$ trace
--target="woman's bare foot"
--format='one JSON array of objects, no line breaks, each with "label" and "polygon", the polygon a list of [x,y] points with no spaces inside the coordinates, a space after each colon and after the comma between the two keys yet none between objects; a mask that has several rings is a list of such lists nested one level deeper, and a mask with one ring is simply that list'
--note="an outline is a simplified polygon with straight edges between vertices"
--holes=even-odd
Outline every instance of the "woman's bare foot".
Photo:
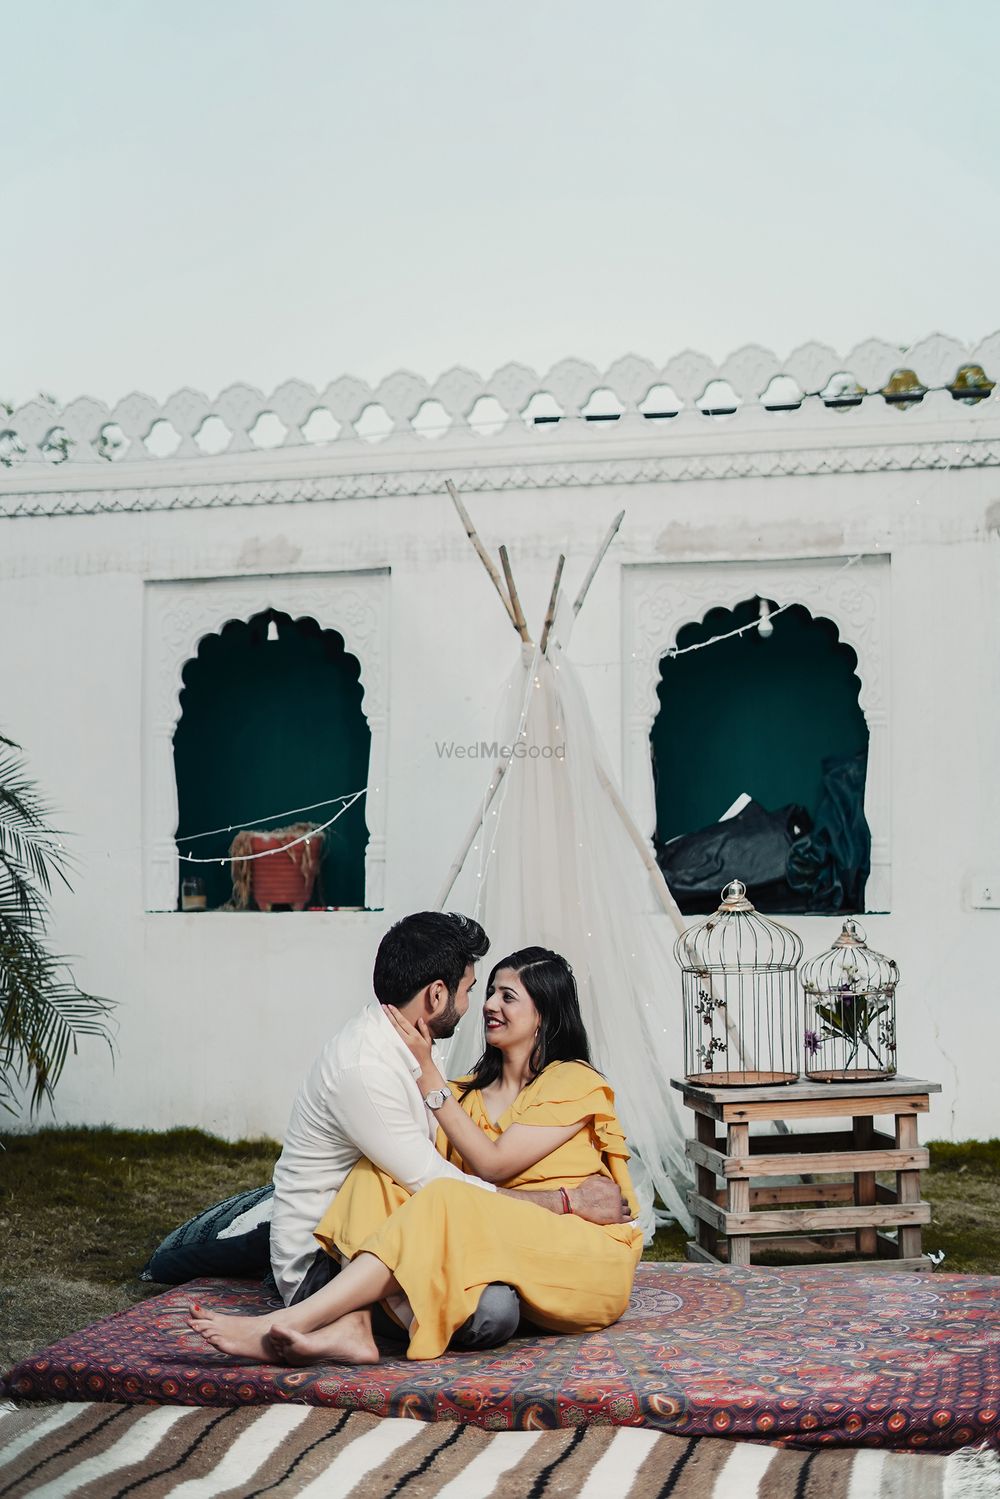
[{"label": "woman's bare foot", "polygon": [[209,1344],[224,1353],[261,1362],[276,1362],[270,1346],[269,1337],[275,1329],[275,1313],[260,1316],[238,1316],[206,1311],[195,1304],[188,1319],[188,1325],[203,1336]]},{"label": "woman's bare foot", "polygon": [[274,1325],[268,1336],[268,1343],[277,1359],[283,1363],[299,1365],[327,1362],[354,1364],[373,1364],[379,1362],[380,1356],[371,1331],[371,1319],[369,1311],[357,1311],[346,1315],[334,1323],[309,1334]]}]

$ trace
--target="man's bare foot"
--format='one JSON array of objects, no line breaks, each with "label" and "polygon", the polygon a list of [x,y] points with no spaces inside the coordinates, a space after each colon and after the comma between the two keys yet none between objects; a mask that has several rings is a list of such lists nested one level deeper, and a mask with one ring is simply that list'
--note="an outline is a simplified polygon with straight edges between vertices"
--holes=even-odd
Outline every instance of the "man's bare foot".
[{"label": "man's bare foot", "polygon": [[279,1326],[272,1327],[268,1336],[269,1345],[280,1362],[296,1365],[330,1362],[353,1364],[373,1364],[379,1362],[380,1356],[371,1331],[370,1313],[363,1311],[348,1314],[333,1323],[310,1334]]},{"label": "man's bare foot", "polygon": [[187,1325],[203,1336],[209,1344],[224,1353],[261,1362],[275,1362],[275,1357],[269,1345],[269,1335],[274,1331],[275,1313],[259,1316],[237,1316],[208,1311],[193,1306]]}]

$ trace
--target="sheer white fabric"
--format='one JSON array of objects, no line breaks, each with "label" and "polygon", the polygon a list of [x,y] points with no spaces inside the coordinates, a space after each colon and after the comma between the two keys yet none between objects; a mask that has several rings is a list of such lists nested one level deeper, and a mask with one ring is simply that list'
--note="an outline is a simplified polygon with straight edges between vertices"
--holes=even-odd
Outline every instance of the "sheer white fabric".
[{"label": "sheer white fabric", "polygon": [[[487,963],[526,945],[542,944],[564,954],[573,966],[595,1066],[610,1079],[633,1156],[632,1167],[647,1241],[655,1228],[654,1192],[670,1217],[690,1231],[691,1222],[682,1193],[689,1181],[682,1136],[669,1079],[682,1068],[680,983],[672,953],[673,925],[653,905],[649,875],[600,777],[611,775],[578,673],[553,637],[545,656],[527,646],[502,695],[498,744],[517,745],[448,905],[474,912],[492,939]],[[469,1069],[483,1048],[481,1005],[474,1004],[451,1042],[448,1067],[453,1076]]]}]

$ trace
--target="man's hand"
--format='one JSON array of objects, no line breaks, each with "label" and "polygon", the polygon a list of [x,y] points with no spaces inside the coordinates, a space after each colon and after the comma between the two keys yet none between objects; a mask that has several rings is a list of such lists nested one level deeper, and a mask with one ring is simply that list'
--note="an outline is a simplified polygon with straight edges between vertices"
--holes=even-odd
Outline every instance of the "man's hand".
[{"label": "man's hand", "polygon": [[588,1221],[602,1225],[619,1223],[630,1220],[632,1215],[629,1205],[617,1185],[609,1178],[602,1175],[595,1175],[588,1178],[577,1187],[570,1189],[568,1194],[574,1214]]},{"label": "man's hand", "polygon": [[397,1033],[419,1063],[422,1073],[428,1074],[435,1070],[432,1053],[433,1039],[424,1020],[419,1018],[415,1025],[408,1021],[393,1005],[385,1005],[384,1010]]}]

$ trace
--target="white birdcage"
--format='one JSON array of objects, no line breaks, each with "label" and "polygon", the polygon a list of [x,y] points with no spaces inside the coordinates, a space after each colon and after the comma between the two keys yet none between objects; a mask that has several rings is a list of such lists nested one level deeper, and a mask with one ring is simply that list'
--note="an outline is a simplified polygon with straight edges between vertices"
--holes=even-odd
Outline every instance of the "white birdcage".
[{"label": "white birdcage", "polygon": [[868,947],[864,931],[854,918],[846,919],[841,933],[830,948],[802,965],[800,978],[805,999],[805,1026],[803,1038],[806,1075],[818,1081],[864,1081],[890,1077],[897,1071],[895,994],[900,972],[895,962]]},{"label": "white birdcage", "polygon": [[801,939],[786,927],[757,913],[746,897],[746,887],[736,879],[722,891],[722,903],[712,916],[683,932],[674,944],[674,955],[681,968],[684,1016],[685,1076],[693,1082],[710,1086],[764,1085],[796,1081],[799,1073],[799,1016],[796,968],[802,953]]}]

